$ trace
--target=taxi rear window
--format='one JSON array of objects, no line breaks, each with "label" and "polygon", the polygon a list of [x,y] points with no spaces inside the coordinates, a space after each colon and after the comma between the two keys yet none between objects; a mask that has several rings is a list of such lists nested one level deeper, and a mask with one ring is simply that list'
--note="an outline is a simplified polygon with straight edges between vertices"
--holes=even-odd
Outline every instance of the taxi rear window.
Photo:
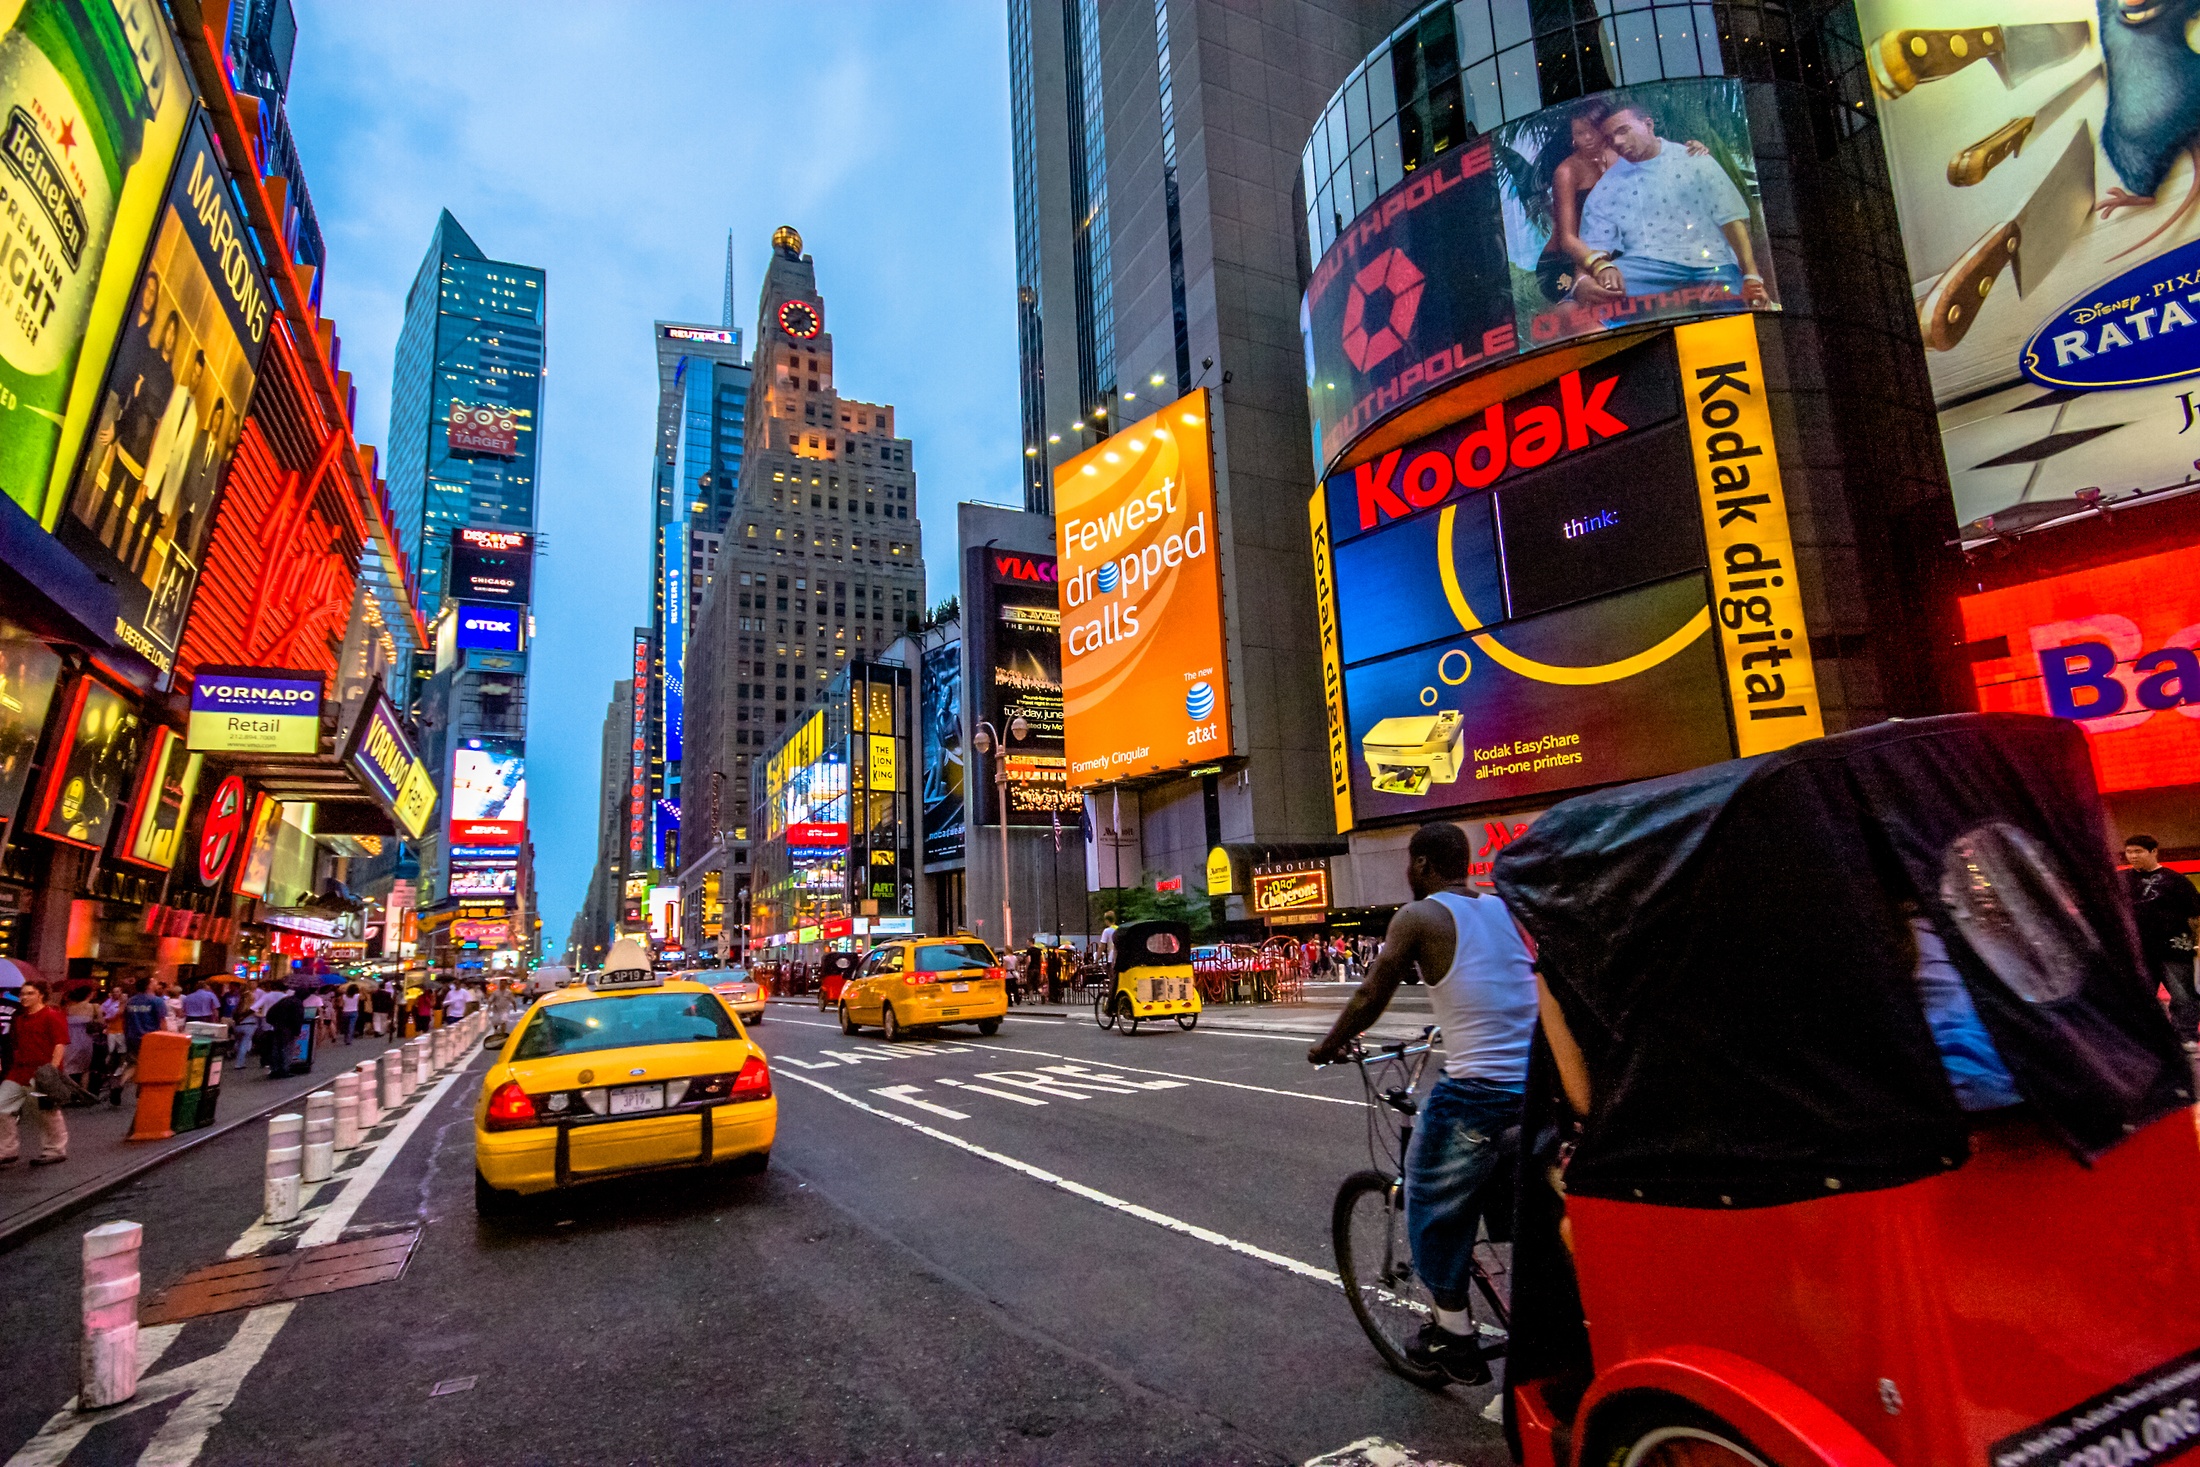
[{"label": "taxi rear window", "polygon": [[995,966],[997,960],[991,950],[980,941],[923,946],[916,949],[916,972],[942,972]]},{"label": "taxi rear window", "polygon": [[735,1039],[740,1034],[733,1019],[714,995],[693,993],[657,993],[586,1000],[537,1007],[513,1053],[514,1060],[534,1059],[614,1048]]}]

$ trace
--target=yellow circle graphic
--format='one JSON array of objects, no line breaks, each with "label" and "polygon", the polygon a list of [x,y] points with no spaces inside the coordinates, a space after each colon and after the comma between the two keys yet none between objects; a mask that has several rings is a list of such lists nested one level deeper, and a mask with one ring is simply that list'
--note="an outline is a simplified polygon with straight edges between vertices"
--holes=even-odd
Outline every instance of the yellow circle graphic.
[{"label": "yellow circle graphic", "polygon": [[1446,505],[1440,514],[1437,552],[1441,579],[1448,603],[1463,630],[1473,634],[1471,642],[1494,661],[1518,675],[1536,681],[1558,685],[1589,686],[1622,680],[1661,665],[1710,631],[1710,608],[1701,608],[1683,626],[1647,650],[1613,662],[1586,666],[1567,666],[1545,663],[1524,657],[1499,643],[1494,635],[1480,631],[1482,624],[1463,594],[1457,578],[1453,554],[1453,539],[1456,504]]},{"label": "yellow circle graphic", "polygon": [[[1449,686],[1456,686],[1466,681],[1471,672],[1471,662],[1464,649],[1452,648],[1447,650],[1439,656],[1437,669],[1440,680]],[[1447,659],[1456,655],[1462,660],[1458,677],[1449,676],[1445,670]]]}]

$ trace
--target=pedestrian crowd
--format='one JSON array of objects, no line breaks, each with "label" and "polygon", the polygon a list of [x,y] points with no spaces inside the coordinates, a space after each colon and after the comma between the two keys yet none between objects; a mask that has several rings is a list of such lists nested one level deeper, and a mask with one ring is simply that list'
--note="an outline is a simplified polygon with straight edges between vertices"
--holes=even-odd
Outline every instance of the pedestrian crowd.
[{"label": "pedestrian crowd", "polygon": [[508,1016],[514,1002],[509,983],[474,984],[440,981],[302,978],[298,986],[279,978],[122,975],[54,983],[18,959],[0,959],[0,1169],[24,1159],[23,1129],[26,1119],[37,1140],[28,1164],[46,1167],[66,1160],[70,1140],[65,1110],[101,1102],[120,1108],[135,1081],[137,1058],[145,1035],[201,1025],[197,1033],[212,1035],[233,1076],[249,1061],[273,1080],[311,1072],[317,1050],[368,1036],[398,1042],[464,1016],[484,1003]]}]

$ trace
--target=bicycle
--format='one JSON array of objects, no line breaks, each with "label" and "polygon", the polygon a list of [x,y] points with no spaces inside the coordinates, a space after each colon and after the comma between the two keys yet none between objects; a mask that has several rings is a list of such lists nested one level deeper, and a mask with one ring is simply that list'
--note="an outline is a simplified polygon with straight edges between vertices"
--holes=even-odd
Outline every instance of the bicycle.
[{"label": "bicycle", "polygon": [[[1419,1107],[1415,1093],[1441,1035],[1432,1025],[1415,1041],[1393,1043],[1371,1052],[1355,1042],[1350,1055],[1367,1096],[1370,1169],[1354,1172],[1341,1184],[1332,1209],[1332,1239],[1339,1277],[1356,1318],[1390,1369],[1416,1384],[1439,1388],[1452,1378],[1442,1371],[1415,1365],[1405,1352],[1408,1342],[1434,1314],[1433,1298],[1414,1270],[1407,1231],[1404,1168]],[[1473,1283],[1490,1318],[1470,1304],[1485,1361],[1503,1358],[1509,1338],[1509,1272],[1485,1229],[1473,1249]]]}]

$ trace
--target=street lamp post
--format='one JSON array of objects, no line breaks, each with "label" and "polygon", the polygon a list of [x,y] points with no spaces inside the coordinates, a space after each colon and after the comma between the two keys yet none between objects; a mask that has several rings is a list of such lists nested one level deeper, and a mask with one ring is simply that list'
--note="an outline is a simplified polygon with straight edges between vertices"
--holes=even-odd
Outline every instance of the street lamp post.
[{"label": "street lamp post", "polygon": [[982,758],[991,753],[994,759],[997,796],[997,812],[1000,830],[1000,863],[1002,934],[1002,951],[1004,955],[1014,947],[1009,885],[1009,844],[1006,802],[1008,785],[1004,748],[999,734],[989,722],[980,720],[976,725],[971,742],[974,752]]}]

